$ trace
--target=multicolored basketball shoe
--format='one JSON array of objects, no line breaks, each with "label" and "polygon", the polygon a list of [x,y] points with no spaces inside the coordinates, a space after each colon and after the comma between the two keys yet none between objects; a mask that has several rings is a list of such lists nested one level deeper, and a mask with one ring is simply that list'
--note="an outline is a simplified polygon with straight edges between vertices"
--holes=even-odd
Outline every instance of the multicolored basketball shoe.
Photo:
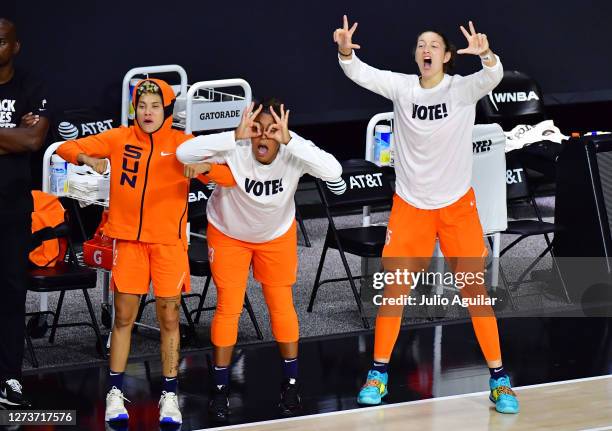
[{"label": "multicolored basketball shoe", "polygon": [[361,389],[358,395],[357,402],[361,405],[377,405],[381,403],[383,397],[387,395],[388,373],[381,373],[375,370],[369,370],[366,382]]},{"label": "multicolored basketball shoe", "polygon": [[509,377],[507,375],[496,379],[490,378],[489,382],[491,391],[489,398],[495,405],[496,410],[501,413],[514,414],[519,413],[519,403],[514,391],[512,390]]}]

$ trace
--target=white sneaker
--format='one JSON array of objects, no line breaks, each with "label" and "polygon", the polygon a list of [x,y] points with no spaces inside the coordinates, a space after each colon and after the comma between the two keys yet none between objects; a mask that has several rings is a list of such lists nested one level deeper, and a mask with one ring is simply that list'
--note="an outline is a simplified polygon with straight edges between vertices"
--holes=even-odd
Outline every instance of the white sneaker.
[{"label": "white sneaker", "polygon": [[105,422],[120,421],[127,421],[129,417],[128,413],[124,405],[124,400],[128,401],[123,395],[122,391],[113,386],[107,394],[106,399]]},{"label": "white sneaker", "polygon": [[182,424],[182,416],[179,407],[178,398],[176,393],[163,391],[159,403],[159,408],[160,412],[159,421],[162,424]]}]

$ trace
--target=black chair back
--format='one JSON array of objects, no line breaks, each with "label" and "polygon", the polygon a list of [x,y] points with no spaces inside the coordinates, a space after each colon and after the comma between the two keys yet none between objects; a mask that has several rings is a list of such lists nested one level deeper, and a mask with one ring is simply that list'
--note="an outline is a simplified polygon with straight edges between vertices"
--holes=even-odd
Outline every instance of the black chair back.
[{"label": "black chair back", "polygon": [[499,123],[504,130],[509,130],[518,124],[534,124],[546,119],[543,96],[537,83],[527,75],[518,71],[506,71],[500,84],[490,93],[479,101],[478,108],[487,123]]},{"label": "black chair back", "polygon": [[204,221],[206,218],[206,209],[208,201],[216,185],[215,183],[204,184],[197,179],[192,179],[190,183],[190,188],[188,198],[188,221]]},{"label": "black chair back", "polygon": [[71,109],[58,112],[54,116],[50,132],[55,141],[59,141],[75,139],[97,134],[119,126],[120,122],[115,112],[111,112],[96,108],[84,108],[80,109]]},{"label": "black chair back", "polygon": [[316,183],[322,200],[326,208],[330,210],[337,209],[348,209],[367,206],[386,204],[391,202],[393,195],[393,191],[390,181],[384,174],[382,169],[373,163],[362,159],[351,159],[341,163],[343,170],[341,180],[333,182],[325,182],[316,178]]},{"label": "black chair back", "polygon": [[532,197],[526,173],[517,151],[511,151],[506,154],[506,169],[507,201],[513,201],[525,199],[529,199]]},{"label": "black chair back", "polygon": [[48,226],[31,234],[29,249],[31,251],[40,246],[44,241],[63,238],[67,240],[67,249],[68,263],[75,266],[80,266],[74,245],[71,238],[71,227],[70,227],[68,215],[66,213],[65,221],[54,227]]}]

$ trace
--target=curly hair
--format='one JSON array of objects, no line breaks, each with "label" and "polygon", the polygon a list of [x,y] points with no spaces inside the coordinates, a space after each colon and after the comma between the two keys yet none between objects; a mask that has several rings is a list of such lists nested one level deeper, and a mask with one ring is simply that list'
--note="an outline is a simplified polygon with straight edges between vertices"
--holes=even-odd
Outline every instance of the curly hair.
[{"label": "curly hair", "polygon": [[[254,110],[258,110],[260,105],[263,106],[261,113],[265,113],[271,115],[271,107],[276,114],[280,115],[280,108],[283,103],[281,100],[275,97],[267,97],[260,100],[254,100]],[[285,108],[286,110],[286,105]]]}]

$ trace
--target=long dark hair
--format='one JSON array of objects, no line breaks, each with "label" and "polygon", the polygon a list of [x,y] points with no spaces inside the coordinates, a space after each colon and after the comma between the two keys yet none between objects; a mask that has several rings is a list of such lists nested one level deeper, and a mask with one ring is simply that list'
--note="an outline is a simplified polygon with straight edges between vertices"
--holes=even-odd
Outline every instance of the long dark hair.
[{"label": "long dark hair", "polygon": [[[424,30],[418,34],[417,38],[417,43],[418,45],[418,40],[421,36],[423,34],[427,32],[431,32],[436,34],[441,37],[445,46],[445,53],[450,51],[451,55],[449,61],[443,64],[443,72],[448,73],[452,72],[457,54],[457,50],[455,46],[450,42],[447,36],[443,33],[439,31],[435,30]],[[416,44],[413,50],[413,56],[416,51],[417,46]]]}]

